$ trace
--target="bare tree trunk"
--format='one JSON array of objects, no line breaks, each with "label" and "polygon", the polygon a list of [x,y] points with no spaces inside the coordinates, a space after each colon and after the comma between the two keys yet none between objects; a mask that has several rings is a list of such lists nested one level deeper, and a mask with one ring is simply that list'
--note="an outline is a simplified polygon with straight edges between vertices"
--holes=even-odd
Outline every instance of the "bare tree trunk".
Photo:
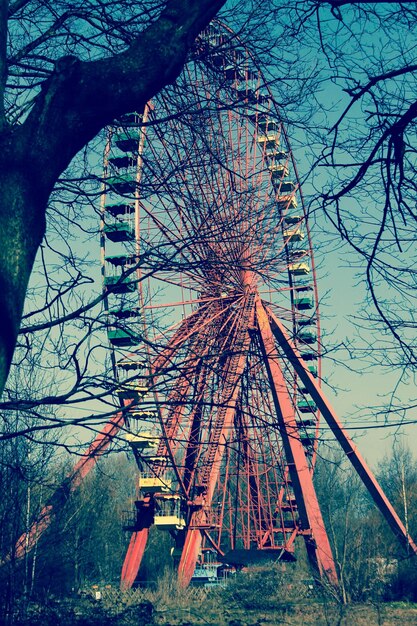
[{"label": "bare tree trunk", "polygon": [[1,205],[0,216],[0,269],[0,391],[6,379],[19,329],[26,291],[35,256],[45,231],[45,213],[42,207],[47,201],[47,194],[38,190],[36,185],[27,180],[28,172],[22,174],[11,170],[0,159],[0,201]]}]

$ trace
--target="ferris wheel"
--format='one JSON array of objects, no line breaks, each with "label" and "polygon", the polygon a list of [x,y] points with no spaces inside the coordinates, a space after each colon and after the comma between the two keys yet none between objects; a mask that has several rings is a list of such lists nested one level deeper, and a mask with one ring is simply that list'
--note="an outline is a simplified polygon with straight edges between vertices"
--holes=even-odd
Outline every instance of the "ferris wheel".
[{"label": "ferris wheel", "polygon": [[[282,321],[313,377],[320,377],[320,327],[312,242],[295,163],[280,111],[266,86],[267,82],[251,56],[228,29],[215,23],[201,36],[180,80],[146,107],[144,113],[127,116],[111,129],[105,156],[105,191],[102,197],[102,262],[109,337],[119,398],[126,407],[127,437],[138,463],[140,494],[133,517],[127,525],[133,534],[123,571],[123,582],[130,586],[136,577],[150,524],[172,532],[181,580],[188,582],[206,550],[215,551],[225,564],[244,565],[263,554],[293,561],[295,537],[303,534],[309,554],[320,571],[335,576],[328,538],[317,547],[314,537],[323,526],[312,482],[319,423],[317,407],[275,338],[273,325]],[[297,467],[288,459],[297,456]]]},{"label": "ferris wheel", "polygon": [[15,546],[13,558],[20,559],[33,548],[65,502],[115,438],[122,438],[130,446],[139,470],[137,498],[124,523],[131,537],[122,572],[122,587],[129,588],[137,579],[151,526],[172,536],[172,555],[182,584],[188,584],[194,576],[255,563],[264,558],[295,560],[297,538],[302,538],[315,572],[337,586],[336,569],[313,483],[321,414],[407,553],[417,553],[417,548],[320,388],[321,363],[318,297],[311,235],[297,171],[282,115],[254,58],[229,28],[214,22],[199,38],[180,78],[141,111],[122,117],[109,131],[105,150],[100,232],[104,311],[111,364],[108,372],[120,408],[103,428]]},{"label": "ferris wheel", "polygon": [[102,270],[112,367],[122,411],[107,425],[108,435],[98,441],[98,454],[122,424],[139,469],[138,497],[124,527],[132,534],[122,571],[122,587],[129,587],[136,581],[151,526],[172,534],[174,562],[183,585],[205,567],[240,567],[266,558],[294,560],[297,537],[302,537],[315,572],[337,585],[336,569],[313,483],[321,413],[393,530],[406,547],[417,553],[417,548],[320,389],[321,363],[318,299],[312,240],[297,171],[282,115],[254,58],[229,28],[214,22],[199,38],[180,78],[140,112],[123,118],[110,131],[104,159],[105,177],[102,199]]}]

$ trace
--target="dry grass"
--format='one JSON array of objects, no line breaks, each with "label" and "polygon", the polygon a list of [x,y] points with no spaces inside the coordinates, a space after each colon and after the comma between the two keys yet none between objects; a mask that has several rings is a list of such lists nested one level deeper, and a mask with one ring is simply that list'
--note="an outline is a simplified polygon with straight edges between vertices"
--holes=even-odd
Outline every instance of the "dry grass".
[{"label": "dry grass", "polygon": [[232,607],[222,606],[212,606],[210,601],[199,606],[190,606],[188,611],[179,611],[175,609],[156,613],[156,623],[162,626],[199,626],[207,623],[213,626],[378,626],[417,626],[417,605],[399,606],[384,604],[377,605],[365,604],[344,606],[334,603],[326,605],[316,602],[288,605],[285,609],[264,611],[256,610],[240,610]]},{"label": "dry grass", "polygon": [[270,568],[266,571],[255,571],[239,575],[224,588],[195,588],[181,589],[173,572],[166,571],[154,589],[136,589],[123,593],[115,588],[103,589],[101,607],[116,616],[131,608],[133,616],[135,607],[145,602],[151,603],[155,610],[153,618],[156,625],[161,626],[382,626],[417,626],[417,604],[379,602],[358,604],[342,605],[331,594],[320,588],[311,589],[310,585],[300,582],[295,574],[292,579],[291,572]]},{"label": "dry grass", "polygon": [[[251,608],[247,602],[245,608],[231,596],[231,590],[205,589],[180,590],[173,579],[166,580],[155,590],[135,590],[123,593],[111,588],[104,588],[101,602],[86,598],[62,600],[32,607],[12,623],[21,626],[55,626],[59,624],[66,626],[272,626],[417,626],[417,604],[397,603],[376,603],[343,605],[330,598],[302,598],[298,601],[281,598],[281,602],[275,605],[258,590],[257,608]],[[267,607],[261,608],[265,598]]]},{"label": "dry grass", "polygon": [[[151,602],[155,608],[154,620],[158,626],[200,626],[208,624],[212,626],[417,626],[417,605],[404,603],[375,603],[343,605],[322,595],[318,598],[296,598],[297,590],[293,587],[285,594],[283,590],[277,589],[274,595],[276,604],[267,594],[268,584],[264,589],[254,588],[247,596],[245,601],[241,602],[242,588],[237,594],[233,584],[225,589],[190,588],[185,590],[178,587],[175,577],[167,573],[162,578],[157,588],[153,590],[133,590],[123,593],[115,589],[106,590],[103,594],[103,605],[110,609],[132,607],[145,601]],[[254,608],[249,605],[254,595],[258,596]]]}]

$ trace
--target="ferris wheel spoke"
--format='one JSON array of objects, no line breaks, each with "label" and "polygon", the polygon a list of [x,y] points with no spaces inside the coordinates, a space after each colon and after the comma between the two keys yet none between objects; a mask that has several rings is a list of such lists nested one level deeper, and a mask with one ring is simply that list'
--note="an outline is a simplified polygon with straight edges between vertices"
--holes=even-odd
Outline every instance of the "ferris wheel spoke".
[{"label": "ferris wheel spoke", "polygon": [[[187,347],[187,353],[182,357],[183,361],[181,365],[181,374],[179,378],[174,375],[175,383],[175,387],[170,394],[166,402],[168,409],[168,416],[162,421],[163,433],[163,437],[158,452],[159,457],[165,455],[169,449],[171,458],[175,452],[175,442],[177,438],[181,420],[184,410],[187,405],[186,401],[191,387],[196,384],[194,380],[194,373],[196,365],[204,359],[212,347],[205,334],[204,329],[204,325],[200,323],[198,327],[188,332],[187,336],[189,344]],[[169,348],[169,359],[174,361],[173,356],[176,351],[180,349],[186,338],[182,337],[181,344],[178,340],[176,344]],[[162,362],[158,361],[153,364],[152,369],[157,376],[159,368],[156,366]],[[205,378],[206,383],[212,373],[206,371]],[[224,318],[227,308],[220,313]],[[227,322],[228,317],[227,315],[223,323]],[[168,407],[174,406],[173,410]]]}]

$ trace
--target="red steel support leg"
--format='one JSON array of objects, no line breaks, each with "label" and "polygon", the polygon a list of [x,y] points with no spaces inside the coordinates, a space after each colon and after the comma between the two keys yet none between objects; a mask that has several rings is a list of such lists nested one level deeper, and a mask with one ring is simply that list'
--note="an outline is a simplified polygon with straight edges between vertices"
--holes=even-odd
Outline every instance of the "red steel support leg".
[{"label": "red steel support leg", "polygon": [[310,560],[321,576],[325,575],[331,584],[338,585],[338,580],[334,560],[315,491],[309,466],[298,432],[295,413],[279,363],[274,339],[267,315],[259,298],[256,306],[256,310],[261,342],[261,347],[264,354],[267,371],[281,432],[285,452],[301,522],[304,531],[311,530],[311,536],[305,536],[307,552]]},{"label": "red steel support leg", "polygon": [[[242,346],[239,353],[232,357],[228,367],[228,377],[224,384],[215,423],[212,428],[206,465],[201,478],[205,489],[203,505],[210,507],[213,495],[220,471],[221,463],[226,443],[231,434],[237,399],[240,389],[239,381],[244,370],[251,339],[247,328],[253,325],[253,294],[247,300],[243,317],[245,321],[241,327]],[[187,531],[184,545],[178,569],[178,577],[183,587],[188,585],[194,572],[197,561],[202,539],[201,531],[192,526],[197,526],[202,511],[198,510],[191,515],[190,527]]]},{"label": "red steel support leg", "polygon": [[124,417],[123,413],[119,412],[106,424],[102,430],[96,437],[92,443],[75,466],[68,478],[71,483],[70,492],[79,486],[82,481],[95,465],[98,459],[108,447],[113,439],[124,425]]},{"label": "red steel support leg", "polygon": [[[122,569],[121,580],[121,589],[124,590],[131,588],[135,581],[138,574],[146,546],[150,528],[146,527],[142,529],[133,532],[131,538]],[[178,348],[195,332],[195,328],[198,324],[199,319],[196,314],[192,322],[185,320],[174,336],[170,343],[160,355],[155,360],[152,364],[151,369],[152,381],[154,385],[162,370],[173,356]],[[172,419],[166,428],[164,426],[164,435],[158,449],[157,456],[168,456],[170,451],[167,441],[172,441],[179,426],[180,420],[185,404],[177,407],[173,413]],[[181,391],[181,395],[185,395],[190,385],[190,381],[185,377]],[[159,475],[161,467],[155,469],[155,475]],[[145,523],[151,525],[149,520]]]},{"label": "red steel support leg", "polygon": [[267,310],[272,322],[273,332],[284,352],[296,371],[303,384],[308,391],[352,464],[381,512],[395,534],[403,545],[417,554],[417,547],[408,534],[406,529],[379,485],[371,471],[357,449],[356,445],[351,440],[343,428],[335,412],[305,365],[294,345],[287,336],[283,326],[270,310]]},{"label": "red steel support leg", "polygon": [[186,587],[189,583],[193,575],[198,558],[202,542],[202,532],[198,529],[189,529],[187,532],[184,545],[182,550],[181,557],[178,568],[178,579],[181,586]]},{"label": "red steel support leg", "polygon": [[148,527],[141,530],[133,532],[130,541],[122,569],[121,580],[121,589],[126,590],[131,588],[136,579],[143,556],[146,547],[149,531]]}]

